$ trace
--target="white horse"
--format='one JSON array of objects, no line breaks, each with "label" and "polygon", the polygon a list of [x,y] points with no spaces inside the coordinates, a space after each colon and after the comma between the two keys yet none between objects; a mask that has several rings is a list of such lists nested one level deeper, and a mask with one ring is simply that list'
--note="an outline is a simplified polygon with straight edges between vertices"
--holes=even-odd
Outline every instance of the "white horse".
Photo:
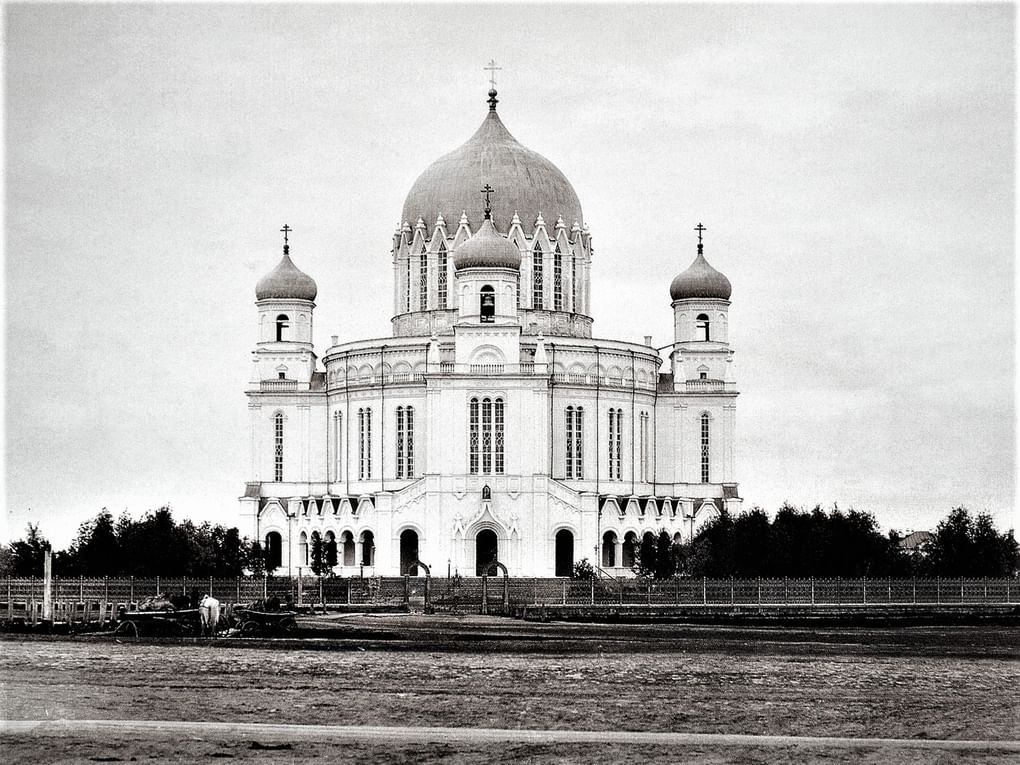
[{"label": "white horse", "polygon": [[208,634],[213,637],[217,635],[219,619],[220,619],[220,602],[216,599],[205,593],[199,605],[199,611],[201,620],[202,636]]}]

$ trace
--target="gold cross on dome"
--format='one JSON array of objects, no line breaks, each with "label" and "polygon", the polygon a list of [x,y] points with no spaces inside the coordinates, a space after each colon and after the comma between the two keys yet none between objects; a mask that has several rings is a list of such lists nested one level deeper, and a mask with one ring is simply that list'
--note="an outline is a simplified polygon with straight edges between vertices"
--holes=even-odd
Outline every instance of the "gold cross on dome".
[{"label": "gold cross on dome", "polygon": [[702,242],[702,232],[708,229],[702,225],[704,224],[700,223],[694,228],[698,233],[698,241],[700,245]]},{"label": "gold cross on dome", "polygon": [[494,77],[495,71],[501,71],[502,67],[496,66],[496,62],[494,60],[490,60],[489,64],[482,69],[490,72],[490,84],[493,89],[495,89],[496,83]]},{"label": "gold cross on dome", "polygon": [[285,224],[283,228],[279,230],[285,234],[285,244],[288,244],[288,236],[289,232],[293,230],[289,225]]}]

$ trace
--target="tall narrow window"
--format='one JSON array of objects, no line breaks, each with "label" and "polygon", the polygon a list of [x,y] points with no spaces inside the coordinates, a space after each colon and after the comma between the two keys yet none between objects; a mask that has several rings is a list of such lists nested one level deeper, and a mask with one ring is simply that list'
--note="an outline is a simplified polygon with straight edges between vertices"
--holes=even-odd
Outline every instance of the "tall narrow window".
[{"label": "tall narrow window", "polygon": [[647,412],[640,412],[640,429],[639,433],[640,443],[639,455],[640,461],[640,470],[641,480],[648,482],[648,440],[649,416]]},{"label": "tall narrow window", "polygon": [[622,480],[622,409],[609,408],[608,466],[610,480]]},{"label": "tall narrow window", "polygon": [[565,436],[566,454],[565,477],[569,479],[583,479],[583,407],[568,406],[566,410],[566,421]]},{"label": "tall narrow window", "polygon": [[544,307],[543,292],[543,254],[539,243],[536,241],[532,255],[532,309],[540,309]]},{"label": "tall narrow window", "polygon": [[445,242],[440,242],[437,260],[437,308],[441,310],[447,308],[448,289],[447,258],[447,251]]},{"label": "tall narrow window", "polygon": [[423,311],[427,310],[428,292],[428,255],[423,245],[420,256],[419,263],[419,310]]},{"label": "tall narrow window", "polygon": [[277,413],[274,418],[274,480],[277,482],[283,482],[284,439],[284,415],[281,413]]},{"label": "tall narrow window", "polygon": [[341,462],[342,452],[342,414],[338,410],[334,415],[334,480],[339,481],[342,474]]},{"label": "tall narrow window", "polygon": [[472,474],[502,474],[504,470],[504,425],[505,415],[503,398],[491,399],[487,397],[482,399],[472,398],[469,403],[469,469]]},{"label": "tall narrow window", "polygon": [[560,311],[563,310],[563,285],[562,262],[562,256],[560,246],[561,245],[557,244],[554,255],[553,271],[554,303],[554,310]]},{"label": "tall narrow window", "polygon": [[521,281],[519,268],[515,273],[515,282],[516,286],[515,293],[515,305],[518,310],[521,306],[521,297],[520,293]]},{"label": "tall narrow window", "polygon": [[571,256],[570,260],[571,268],[571,311],[575,313],[579,313],[577,302],[577,281],[576,256]]},{"label": "tall narrow window", "polygon": [[289,333],[285,332],[289,327],[289,317],[285,314],[279,314],[276,319],[276,341],[281,342],[289,339],[285,336]]},{"label": "tall narrow window", "polygon": [[701,414],[701,483],[709,483],[710,453],[710,418],[708,413]]},{"label": "tall narrow window", "polygon": [[405,407],[401,406],[396,409],[397,457],[396,461],[397,469],[396,478],[412,478],[414,474],[413,456],[414,452],[413,433],[414,424],[413,419],[413,407]]},{"label": "tall narrow window", "polygon": [[405,293],[404,300],[406,313],[411,311],[411,282],[412,278],[411,271],[411,255],[408,253],[405,266]]},{"label": "tall narrow window", "polygon": [[708,314],[701,313],[696,318],[696,330],[698,335],[698,339],[705,341],[710,341],[710,322]]},{"label": "tall narrow window", "polygon": [[471,398],[469,406],[469,469],[470,473],[475,474],[479,473],[480,446],[480,401],[476,398]]},{"label": "tall narrow window", "polygon": [[358,410],[359,430],[359,480],[365,480],[372,478],[371,446],[372,438],[372,412],[371,408],[363,408]]}]

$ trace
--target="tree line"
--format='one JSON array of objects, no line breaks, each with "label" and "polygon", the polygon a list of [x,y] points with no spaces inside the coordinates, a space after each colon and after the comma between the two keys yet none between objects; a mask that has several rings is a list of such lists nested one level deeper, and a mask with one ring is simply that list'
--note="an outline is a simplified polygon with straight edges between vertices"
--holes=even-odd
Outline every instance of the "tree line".
[{"label": "tree line", "polygon": [[[260,543],[241,538],[238,529],[204,523],[196,525],[190,520],[175,522],[170,507],[164,506],[135,520],[125,513],[117,519],[105,508],[94,518],[81,524],[75,538],[67,549],[53,552],[53,571],[55,576],[232,577],[248,572],[260,573],[265,571],[265,557]],[[29,524],[24,538],[0,548],[0,576],[41,576],[44,550],[51,547],[36,524]]]},{"label": "tree line", "polygon": [[634,571],[643,577],[661,579],[682,576],[761,578],[904,577],[992,577],[1015,576],[1020,562],[1020,548],[1012,533],[998,533],[990,514],[981,513],[974,516],[964,507],[954,508],[939,524],[929,539],[909,549],[902,544],[905,535],[895,530],[882,535],[872,514],[855,510],[844,512],[835,507],[827,513],[819,505],[809,512],[784,504],[773,520],[758,506],[735,516],[724,511],[701,528],[691,542],[678,543],[664,530],[644,536],[634,554]]}]

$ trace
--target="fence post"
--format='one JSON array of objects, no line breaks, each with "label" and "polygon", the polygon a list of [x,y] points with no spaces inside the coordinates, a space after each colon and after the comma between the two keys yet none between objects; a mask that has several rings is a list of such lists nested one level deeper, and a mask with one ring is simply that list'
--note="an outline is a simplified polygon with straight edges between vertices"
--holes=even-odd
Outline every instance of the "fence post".
[{"label": "fence post", "polygon": [[761,578],[759,575],[757,578],[757,602],[760,606],[761,602]]},{"label": "fence post", "polygon": [[891,576],[887,578],[888,589],[887,602],[891,604],[892,602]]},{"label": "fence post", "polygon": [[268,572],[263,575],[262,589],[263,593],[263,601],[268,597]]},{"label": "fence post", "polygon": [[815,580],[813,575],[810,580],[811,598],[811,604],[814,605],[815,603]]},{"label": "fence post", "polygon": [[182,580],[182,594],[186,594],[187,592],[187,577],[183,575]]},{"label": "fence post", "polygon": [[483,574],[482,579],[481,609],[481,613],[484,615],[487,614],[487,576]]},{"label": "fence post", "polygon": [[7,596],[8,618],[8,622],[14,621],[13,620],[12,586],[11,578],[9,575],[7,578]]},{"label": "fence post", "polygon": [[590,603],[593,607],[595,604],[595,579],[594,574],[590,580]]},{"label": "fence post", "polygon": [[784,605],[789,605],[789,592],[788,577],[784,575]]},{"label": "fence post", "polygon": [[674,576],[675,589],[676,601],[676,605],[680,605],[680,581],[678,576]]},{"label": "fence post", "polygon": [[410,594],[409,579],[409,575],[404,575],[404,603],[409,606]]},{"label": "fence post", "polygon": [[503,585],[503,614],[509,613],[509,584],[508,575],[505,574],[502,579]]},{"label": "fence post", "polygon": [[916,576],[912,578],[912,604],[916,604]]},{"label": "fence post", "polygon": [[[323,613],[325,613],[325,602],[323,588],[323,578],[320,573],[319,580],[319,602],[322,607]],[[405,577],[405,603],[407,603],[407,583]]]},{"label": "fence post", "polygon": [[109,576],[104,577],[104,604],[109,605]]},{"label": "fence post", "polygon": [[987,602],[988,594],[988,590],[987,577],[983,577],[983,602]]},{"label": "fence post", "polygon": [[703,605],[707,605],[707,577],[703,575]]},{"label": "fence post", "polygon": [[961,578],[960,585],[960,594],[961,604],[962,602],[963,604],[965,595],[964,597],[965,580]]},{"label": "fence post", "polygon": [[940,577],[937,577],[937,604],[941,605],[941,586]]},{"label": "fence post", "polygon": [[351,594],[352,586],[351,577],[348,577],[347,580],[347,598],[346,596],[347,605],[351,605]]},{"label": "fence post", "polygon": [[303,577],[299,575],[297,578],[297,602],[298,606],[303,605]]},{"label": "fence post", "polygon": [[1008,576],[1006,579],[1006,602],[1008,605],[1011,601],[1010,592],[1010,579]]},{"label": "fence post", "polygon": [[424,585],[424,612],[429,614],[430,604],[430,591],[431,575],[426,573],[426,577]]},{"label": "fence post", "polygon": [[536,606],[538,603],[538,583],[537,579],[533,579],[534,603]]},{"label": "fence post", "polygon": [[79,581],[79,602],[84,603],[84,577],[82,574]]},{"label": "fence post", "polygon": [[651,594],[652,582],[650,579],[646,584],[646,605],[651,606]]},{"label": "fence post", "polygon": [[133,609],[135,601],[134,590],[134,577],[132,574],[130,577],[129,595],[129,599],[128,608]]},{"label": "fence post", "polygon": [[241,577],[239,574],[236,578],[236,596],[235,603],[240,603],[241,599],[240,597]]},{"label": "fence post", "polygon": [[208,593],[210,597],[214,597],[213,592],[213,577],[211,576],[210,575],[208,585],[209,583],[209,588]]},{"label": "fence post", "polygon": [[562,582],[562,605],[566,605],[567,595],[567,584],[565,578]]},{"label": "fence post", "polygon": [[867,579],[865,575],[862,582],[863,586],[863,604],[867,605]]},{"label": "fence post", "polygon": [[156,594],[158,595],[160,591],[160,578],[158,575],[155,577],[156,583]]},{"label": "fence post", "polygon": [[730,585],[731,605],[735,605],[734,577],[731,574],[730,581]]}]

